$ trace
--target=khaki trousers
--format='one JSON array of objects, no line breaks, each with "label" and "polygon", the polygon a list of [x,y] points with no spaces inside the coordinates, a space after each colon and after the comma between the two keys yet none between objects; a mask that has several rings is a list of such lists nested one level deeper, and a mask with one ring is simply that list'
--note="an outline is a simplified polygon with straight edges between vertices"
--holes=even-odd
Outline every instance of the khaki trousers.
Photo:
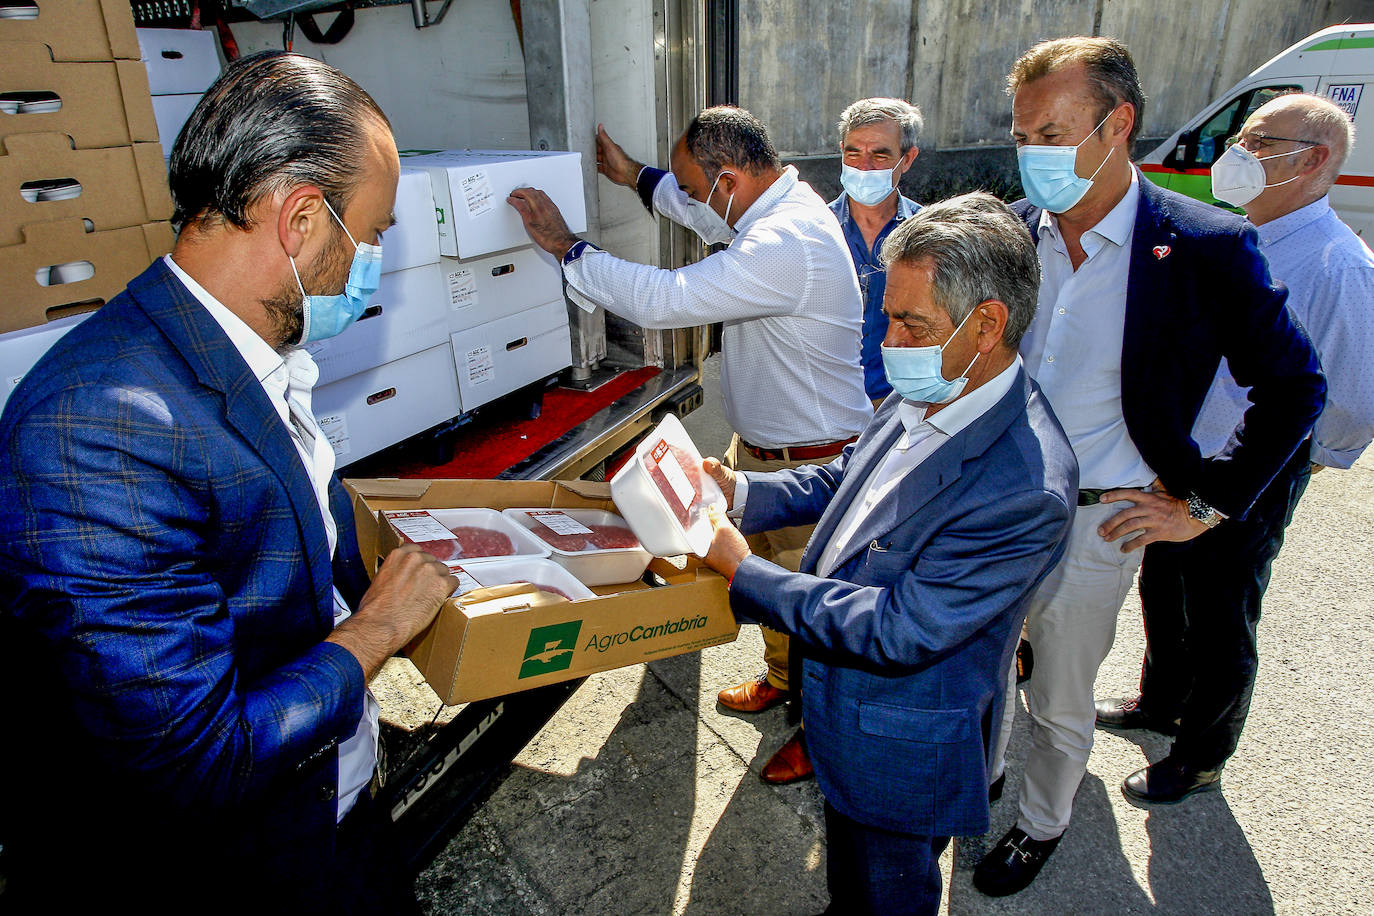
[{"label": "khaki trousers", "polygon": [[[814,525],[788,527],[746,536],[751,552],[791,571],[797,571],[806,546],[814,529]],[[738,434],[734,434],[721,463],[732,470],[766,472],[790,469],[809,464],[824,463],[830,459],[794,460],[762,460],[755,457],[745,449]],[[789,635],[761,626],[765,647],[764,658],[768,668],[767,679],[775,688],[789,690]]]}]

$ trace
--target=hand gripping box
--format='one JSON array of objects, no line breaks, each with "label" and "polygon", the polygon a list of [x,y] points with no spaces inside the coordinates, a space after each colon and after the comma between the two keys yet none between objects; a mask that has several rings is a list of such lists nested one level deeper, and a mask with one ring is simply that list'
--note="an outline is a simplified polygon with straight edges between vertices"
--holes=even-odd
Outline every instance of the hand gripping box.
[{"label": "hand gripping box", "polygon": [[[625,666],[691,652],[735,640],[739,628],[730,610],[726,580],[692,560],[683,569],[663,559],[652,561],[644,580],[592,588],[597,597],[570,602],[521,584],[473,591],[447,600],[434,621],[405,651],[445,703],[453,704],[494,697]],[[379,521],[380,510],[478,506],[499,509],[535,507],[613,509],[607,484],[582,481],[345,480],[353,500],[360,549],[365,560],[380,556],[399,542]]]},{"label": "hand gripping box", "polygon": [[9,9],[10,14],[0,18],[0,42],[18,41],[40,43],[49,47],[53,61],[86,62],[139,59],[140,51],[129,0],[22,0],[15,4],[1,4]]},{"label": "hand gripping box", "polygon": [[583,232],[587,227],[580,153],[560,151],[454,150],[446,151],[402,151],[402,166],[424,168],[431,174],[441,253],[453,257],[470,258],[532,243],[518,212],[506,202],[510,192],[520,187],[533,187],[545,191],[559,208],[572,233]]},{"label": "hand gripping box", "polygon": [[23,240],[22,226],[65,219],[88,219],[94,231],[124,228],[170,219],[173,208],[159,145],[147,143],[101,149],[73,150],[68,136],[61,134],[20,134],[0,140],[0,236],[0,246],[19,245]]},{"label": "hand gripping box", "polygon": [[167,222],[103,231],[87,232],[79,219],[32,224],[23,228],[24,243],[0,249],[0,333],[40,325],[50,320],[92,310],[120,293],[134,277],[143,272],[154,259],[170,251],[176,238]]},{"label": "hand gripping box", "polygon": [[75,149],[93,149],[156,141],[158,136],[146,71],[139,60],[118,60],[103,62],[55,62],[47,46],[36,42],[0,41],[0,137],[23,133],[62,133],[72,138]]}]

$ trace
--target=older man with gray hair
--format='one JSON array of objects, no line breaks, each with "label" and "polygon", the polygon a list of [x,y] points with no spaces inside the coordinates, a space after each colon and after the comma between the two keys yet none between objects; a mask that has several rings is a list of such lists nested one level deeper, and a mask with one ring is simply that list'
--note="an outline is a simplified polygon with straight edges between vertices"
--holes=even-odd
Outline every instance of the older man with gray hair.
[{"label": "older man with gray hair", "polygon": [[[1289,286],[1288,308],[1309,332],[1328,379],[1327,401],[1313,431],[1246,514],[1184,543],[1153,543],[1145,548],[1140,584],[1147,644],[1138,696],[1098,701],[1098,727],[1121,729],[1148,728],[1177,735],[1168,757],[1127,777],[1122,790],[1137,801],[1172,802],[1215,786],[1215,781],[1180,779],[1178,764],[1217,773],[1235,751],[1248,713],[1257,669],[1257,626],[1273,560],[1312,471],[1325,467],[1350,468],[1374,436],[1374,253],[1334,214],[1327,197],[1354,142],[1354,126],[1345,111],[1320,96],[1298,93],[1277,97],[1254,111],[1212,169],[1213,195],[1246,210],[1275,278]],[[1193,429],[1203,455],[1215,462],[1226,461],[1239,439],[1249,393],[1222,366]]]},{"label": "older man with gray hair", "polygon": [[[1062,555],[1076,499],[1077,464],[1070,444],[1016,350],[1035,310],[1039,273],[1035,247],[1009,208],[983,193],[928,206],[892,233],[882,248],[889,279],[884,305],[889,324],[881,355],[896,395],[887,399],[858,442],[829,464],[768,473],[732,472],[711,458],[703,463],[726,493],[741,530],[719,519],[706,563],[728,578],[735,615],[787,633],[806,647],[803,711],[826,811],[830,913],[933,914],[941,902],[939,858],[952,835],[975,835],[988,830],[988,762],[1006,695],[1004,677],[1030,596]],[[743,532],[817,523],[798,573],[751,554]]]}]

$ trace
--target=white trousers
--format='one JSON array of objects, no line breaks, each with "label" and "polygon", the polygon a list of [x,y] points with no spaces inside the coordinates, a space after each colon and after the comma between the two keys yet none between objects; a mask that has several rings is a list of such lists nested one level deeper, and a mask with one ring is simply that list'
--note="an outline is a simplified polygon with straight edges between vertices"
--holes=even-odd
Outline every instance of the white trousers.
[{"label": "white trousers", "polygon": [[[1035,840],[1048,840],[1063,833],[1071,817],[1074,797],[1085,771],[1093,742],[1095,722],[1094,685],[1098,668],[1109,652],[1115,636],[1117,618],[1141,562],[1142,550],[1122,553],[1119,542],[1108,543],[1096,532],[1099,525],[1129,505],[1123,502],[1077,508],[1064,557],[1032,597],[1023,633],[1032,646],[1034,661],[1032,678],[1024,687],[1031,722],[1031,740],[1020,798],[1018,826]],[[1015,658],[1008,674],[1008,695],[993,768],[999,776],[1004,771],[1006,749],[1016,708]]]}]

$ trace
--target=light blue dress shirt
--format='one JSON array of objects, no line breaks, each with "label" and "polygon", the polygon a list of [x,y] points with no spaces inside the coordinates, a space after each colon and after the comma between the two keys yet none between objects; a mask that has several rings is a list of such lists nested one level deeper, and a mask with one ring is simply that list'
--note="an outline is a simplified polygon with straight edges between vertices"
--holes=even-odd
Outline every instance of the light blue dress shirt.
[{"label": "light blue dress shirt", "polygon": [[[1326,405],[1315,426],[1311,460],[1326,467],[1349,468],[1374,438],[1374,252],[1335,215],[1326,196],[1315,202],[1258,227],[1260,249],[1268,259],[1272,275],[1289,287],[1288,306],[1294,318],[1306,328],[1318,353],[1329,385]],[[1223,363],[1194,426],[1194,436],[1204,456],[1211,457],[1228,452],[1249,402],[1248,389],[1238,386]]]}]

